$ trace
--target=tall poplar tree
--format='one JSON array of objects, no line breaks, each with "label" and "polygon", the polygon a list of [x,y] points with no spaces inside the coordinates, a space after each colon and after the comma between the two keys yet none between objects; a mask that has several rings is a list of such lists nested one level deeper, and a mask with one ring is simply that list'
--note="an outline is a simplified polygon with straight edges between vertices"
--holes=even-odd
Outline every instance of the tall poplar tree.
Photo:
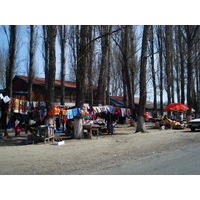
[{"label": "tall poplar tree", "polygon": [[66,25],[60,25],[59,28],[60,43],[61,51],[61,70],[60,74],[61,80],[61,97],[60,101],[61,105],[64,105],[65,101],[65,87],[64,82],[65,84],[66,67],[65,57],[66,47]]},{"label": "tall poplar tree", "polygon": [[[57,26],[55,25],[47,25],[47,31],[48,49],[49,50],[48,55],[48,65],[49,63],[47,74],[44,75],[48,75],[45,77],[47,85],[46,90],[46,97],[45,102],[46,100],[47,113],[52,109],[53,101],[54,103],[55,89],[55,85],[54,87],[55,81],[56,63],[56,55],[55,44],[57,32]],[[53,125],[53,117],[49,115],[47,115],[47,119],[48,123],[49,124]]]},{"label": "tall poplar tree", "polygon": [[143,30],[142,47],[141,55],[140,72],[140,97],[138,113],[138,120],[136,129],[136,133],[139,132],[146,132],[146,128],[145,123],[144,116],[146,101],[147,94],[146,87],[146,74],[147,56],[147,51],[148,43],[149,31],[150,27],[149,25],[145,25]]},{"label": "tall poplar tree", "polygon": [[28,101],[32,101],[32,89],[34,74],[34,52],[35,54],[34,45],[34,25],[30,25],[30,36],[29,51],[29,66],[28,81]]},{"label": "tall poplar tree", "polygon": [[[10,97],[12,97],[12,88],[13,86],[12,81],[14,73],[15,67],[15,62],[16,56],[15,58],[16,50],[16,39],[17,27],[16,25],[12,25],[9,27],[10,31],[9,49],[8,55],[9,53],[6,68],[6,87],[7,95]],[[4,136],[8,137],[7,123],[8,125],[8,105],[6,105],[6,108],[4,112],[5,116],[4,115],[5,123]]]},{"label": "tall poplar tree", "polygon": [[[75,106],[78,108],[82,108],[84,104],[85,100],[85,84],[87,67],[86,66],[86,58],[87,54],[86,54],[87,34],[88,26],[82,25],[76,27],[76,33],[77,57],[77,61],[76,80],[76,90],[77,88],[76,102]],[[78,116],[74,118],[74,135],[76,139],[79,139],[84,137],[83,132],[82,121],[81,116]]]},{"label": "tall poplar tree", "polygon": [[12,81],[15,68],[15,61],[16,45],[16,38],[17,26],[15,25],[11,25],[10,28],[10,34],[9,47],[9,51],[8,60],[6,68],[6,83],[7,95],[10,97],[12,97]]}]

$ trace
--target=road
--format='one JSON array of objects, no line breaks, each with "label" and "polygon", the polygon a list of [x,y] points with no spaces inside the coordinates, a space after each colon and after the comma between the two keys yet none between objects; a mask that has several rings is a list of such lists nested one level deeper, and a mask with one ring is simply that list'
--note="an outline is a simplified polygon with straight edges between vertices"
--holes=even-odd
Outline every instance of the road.
[{"label": "road", "polygon": [[147,133],[141,133],[135,134],[133,127],[125,125],[116,127],[114,136],[105,134],[98,137],[95,137],[91,140],[67,140],[64,135],[58,135],[65,141],[64,145],[58,146],[52,145],[51,143],[45,144],[24,145],[24,141],[28,138],[24,132],[20,137],[3,138],[0,142],[0,174],[3,175],[93,175],[97,174],[104,175],[114,174],[119,175],[145,175],[149,174],[152,175],[157,174],[161,175],[196,174],[200,174],[199,164],[200,146],[200,131],[191,132],[190,130],[163,130],[151,129],[149,128]]},{"label": "road", "polygon": [[126,163],[119,167],[110,169],[105,171],[97,172],[97,174],[112,175],[166,175],[200,175],[200,145],[197,145],[197,144],[183,150],[176,150],[172,152],[166,153],[157,157],[153,158],[148,158],[144,160],[140,161],[130,161]]}]

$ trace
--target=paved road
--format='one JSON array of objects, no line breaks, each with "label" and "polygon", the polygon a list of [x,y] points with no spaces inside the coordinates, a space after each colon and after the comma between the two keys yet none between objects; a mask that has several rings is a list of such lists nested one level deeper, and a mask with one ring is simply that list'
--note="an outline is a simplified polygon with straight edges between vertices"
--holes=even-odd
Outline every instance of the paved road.
[{"label": "paved road", "polygon": [[200,145],[195,145],[195,146],[182,150],[176,150],[153,158],[149,158],[142,161],[130,161],[126,163],[119,167],[110,169],[105,171],[99,172],[96,174],[113,175],[166,175],[200,175]]}]

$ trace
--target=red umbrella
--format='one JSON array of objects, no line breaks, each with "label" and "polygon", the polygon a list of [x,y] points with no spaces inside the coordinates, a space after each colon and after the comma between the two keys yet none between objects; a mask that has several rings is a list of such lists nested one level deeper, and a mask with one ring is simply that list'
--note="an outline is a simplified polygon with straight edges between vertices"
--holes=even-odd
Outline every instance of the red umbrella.
[{"label": "red umbrella", "polygon": [[173,111],[177,110],[178,111],[190,109],[185,105],[180,103],[172,103],[168,105],[164,110],[165,111]]}]

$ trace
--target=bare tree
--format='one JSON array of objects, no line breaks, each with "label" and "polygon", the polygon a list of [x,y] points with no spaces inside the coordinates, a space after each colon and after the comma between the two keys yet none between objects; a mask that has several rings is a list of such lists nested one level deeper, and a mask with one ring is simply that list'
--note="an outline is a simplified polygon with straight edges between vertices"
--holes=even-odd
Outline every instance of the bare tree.
[{"label": "bare tree", "polygon": [[[198,42],[195,43],[195,52],[194,50],[195,56],[195,72],[196,76],[194,76],[196,79],[196,90],[195,101],[194,108],[196,112],[196,114],[198,114],[198,116],[196,115],[197,116],[195,117],[199,117],[200,109],[199,104],[200,106],[200,71],[199,67],[200,63],[200,43],[198,39]],[[200,29],[198,29],[198,36],[200,32]]]},{"label": "bare tree", "polygon": [[0,49],[0,70],[1,72],[0,77],[1,81],[0,84],[0,88],[2,88],[2,89],[6,87],[6,63],[7,51],[4,49]]},{"label": "bare tree", "polygon": [[[117,49],[115,44],[112,44],[112,59],[111,72],[112,74],[110,82],[111,86],[111,94],[114,96],[119,96],[117,95],[123,96],[122,91],[124,85],[125,87],[125,84],[123,84],[122,79],[121,61],[121,53],[118,47]],[[123,104],[125,105],[128,103]]]},{"label": "bare tree", "polygon": [[179,53],[180,61],[181,69],[180,71],[181,75],[180,73],[181,81],[181,103],[185,104],[185,64],[184,59],[185,61],[185,55],[184,57],[185,53],[184,54],[185,50],[185,45],[182,33],[182,28],[183,30],[182,26],[178,26],[178,32],[177,37],[178,37]]},{"label": "bare tree", "polygon": [[109,26],[105,25],[99,27],[100,35],[106,35],[103,37],[101,37],[101,47],[102,51],[101,58],[101,63],[99,71],[98,85],[96,97],[97,103],[100,103],[104,105],[106,104],[106,95],[105,91],[106,87],[106,74],[108,63],[108,58],[109,40],[109,34],[108,36],[109,30]]},{"label": "bare tree", "polygon": [[60,74],[61,80],[61,99],[60,101],[61,105],[64,105],[65,95],[65,88],[64,84],[66,72],[65,54],[66,50],[66,26],[64,25],[60,25],[59,28],[60,43],[61,51],[61,70]]},{"label": "bare tree", "polygon": [[[6,68],[6,87],[7,95],[10,97],[12,97],[12,80],[14,72],[15,67],[15,63],[16,45],[16,37],[17,29],[16,25],[11,25],[10,28],[10,33],[9,48],[9,52]],[[5,108],[5,115],[4,120],[5,118],[5,123],[4,136],[6,136],[7,138],[8,134],[7,127],[6,127],[8,123],[8,116],[9,112],[8,111],[8,106],[6,110]]]},{"label": "bare tree", "polygon": [[48,97],[48,77],[47,79],[49,72],[49,44],[47,30],[47,26],[45,25],[42,26],[43,32],[43,42],[44,48],[43,52],[44,50],[43,57],[45,62],[44,66],[45,78],[45,99],[49,98]]},{"label": "bare tree", "polygon": [[155,67],[154,56],[154,27],[152,24],[151,29],[150,40],[151,40],[150,44],[150,48],[151,62],[151,67],[152,77],[153,91],[153,95],[154,99],[153,101],[154,109],[157,113],[157,92],[156,77]]},{"label": "bare tree", "polygon": [[[49,50],[48,54],[49,68],[48,66],[47,76],[45,77],[47,85],[46,88],[47,88],[46,95],[46,99],[47,114],[52,108],[52,106],[54,101],[55,85],[54,87],[55,80],[56,62],[55,44],[57,32],[57,26],[55,25],[47,25],[47,30],[48,48],[49,46],[48,50]],[[49,124],[53,125],[53,118],[51,115],[47,115],[47,119],[48,123]]]},{"label": "bare tree", "polygon": [[[131,124],[133,126],[136,124],[134,123],[135,117],[135,106],[134,102],[135,86],[135,79],[136,65],[135,52],[136,54],[135,47],[136,45],[134,41],[134,37],[133,27],[131,26],[122,26],[121,33],[121,40],[119,43],[113,36],[113,39],[118,47],[121,53],[121,64],[123,87],[123,102],[125,106],[129,106],[131,113],[132,117]],[[128,98],[128,105],[127,102],[127,96]]]},{"label": "bare tree", "polygon": [[187,49],[187,81],[188,79],[187,86],[187,102],[189,109],[187,113],[188,117],[188,121],[191,117],[191,110],[194,105],[193,90],[194,92],[194,64],[193,55],[194,45],[197,41],[197,35],[199,27],[200,26],[191,26],[187,25],[185,26],[184,27],[184,31],[183,36],[186,43]]},{"label": "bare tree", "polygon": [[174,60],[175,70],[175,74],[176,90],[177,98],[177,102],[181,102],[181,92],[180,87],[181,89],[180,85],[181,86],[180,84],[181,80],[181,72],[180,74],[181,70],[180,59],[179,55],[180,51],[179,46],[179,37],[178,28],[177,26],[173,27],[175,28],[175,47]]},{"label": "bare tree", "polygon": [[28,100],[31,101],[32,101],[32,89],[34,74],[35,74],[34,69],[34,59],[35,49],[34,34],[34,25],[30,25],[30,41],[29,45],[30,43],[29,54],[29,67],[28,82]]},{"label": "bare tree", "polygon": [[157,41],[158,45],[159,59],[159,72],[160,70],[159,78],[160,76],[159,80],[160,84],[159,83],[160,95],[160,111],[162,116],[163,114],[163,30],[162,26],[157,26]]},{"label": "bare tree", "polygon": [[[76,27],[76,32],[77,58],[77,62],[76,81],[77,94],[76,99],[76,107],[78,108],[82,108],[84,104],[85,100],[85,84],[87,67],[86,66],[86,55],[87,57],[86,51],[87,37],[87,33],[88,27],[83,25]],[[82,121],[81,116],[78,116],[74,118],[74,135],[76,139],[85,137],[84,136],[83,133]]]},{"label": "bare tree", "polygon": [[88,48],[87,52],[88,51],[87,55],[86,64],[88,66],[87,73],[88,77],[87,75],[88,83],[88,90],[86,96],[87,94],[89,105],[91,105],[92,106],[94,102],[93,92],[93,88],[92,85],[93,87],[94,73],[93,67],[94,59],[94,49],[95,43],[91,43],[90,42],[93,38],[93,36],[95,32],[95,26],[88,26],[88,32],[87,43],[90,43],[90,45],[86,48]]},{"label": "bare tree", "polygon": [[10,28],[10,34],[9,49],[9,53],[7,65],[6,74],[6,87],[7,93],[9,97],[12,97],[12,80],[14,72],[15,64],[15,60],[16,44],[16,35],[17,29],[16,25],[11,25]]},{"label": "bare tree", "polygon": [[[128,96],[129,108],[130,106],[132,118],[133,119],[135,115],[134,92],[133,94],[132,83],[132,77],[130,77],[130,62],[131,54],[133,54],[135,53],[130,51],[131,49],[130,45],[132,34],[132,26],[125,26],[121,33],[122,33],[122,61],[122,70],[124,71],[123,76],[124,74],[124,78],[126,85]],[[132,122],[131,125],[134,126],[134,121],[130,121]]]},{"label": "bare tree", "polygon": [[78,34],[76,30],[76,26],[74,25],[70,25],[68,28],[68,36],[67,43],[69,48],[70,46],[69,57],[68,55],[70,65],[69,66],[70,79],[71,81],[75,81],[76,79],[77,63],[77,52],[76,48],[77,48],[76,42],[78,41],[76,41],[77,35],[75,34]]},{"label": "bare tree", "polygon": [[166,72],[166,88],[167,94],[168,104],[172,103],[172,98],[174,94],[171,93],[173,93],[172,89],[173,81],[173,75],[172,71],[173,71],[171,60],[172,53],[171,44],[171,34],[172,34],[171,30],[171,26],[167,25],[166,27],[165,25],[165,37],[166,57],[165,55],[166,64],[165,68]]},{"label": "bare tree", "polygon": [[146,132],[146,128],[144,119],[144,115],[145,109],[147,92],[146,89],[146,73],[147,55],[147,51],[148,43],[149,31],[150,27],[149,25],[145,25],[143,30],[142,47],[141,56],[140,73],[140,97],[138,113],[138,121],[137,125],[136,132]]}]

